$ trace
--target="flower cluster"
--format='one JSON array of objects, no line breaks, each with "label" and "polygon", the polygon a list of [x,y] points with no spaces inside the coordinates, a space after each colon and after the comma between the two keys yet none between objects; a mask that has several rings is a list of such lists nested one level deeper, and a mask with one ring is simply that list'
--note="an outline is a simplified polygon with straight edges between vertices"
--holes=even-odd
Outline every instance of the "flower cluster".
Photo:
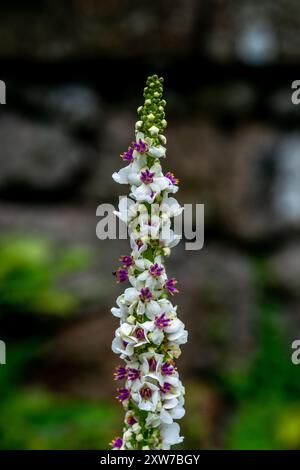
[{"label": "flower cluster", "polygon": [[181,213],[182,209],[172,195],[178,191],[178,181],[170,171],[164,174],[160,162],[166,154],[166,139],[163,133],[166,126],[164,108],[166,103],[162,98],[162,79],[155,75],[148,78],[144,91],[145,103],[138,110],[139,118],[135,127],[135,140],[121,157],[128,165],[112,175],[117,183],[130,185],[130,197],[121,199],[116,215],[128,225],[132,254],[121,256],[120,261],[121,266],[114,272],[117,282],[122,283],[128,281],[131,285],[117,298],[117,307],[111,309],[112,314],[120,319],[120,325],[116,331],[112,346],[113,351],[126,363],[116,368],[115,379],[122,382],[117,397],[126,410],[123,436],[115,438],[112,442],[113,449],[170,449],[171,445],[182,442],[179,425],[174,421],[184,416],[184,389],[174,362],[180,355],[180,345],[187,342],[187,332],[182,321],[177,316],[177,307],[172,304],[168,297],[178,293],[176,278],[168,278],[164,264],[165,257],[170,255],[170,251],[180,240],[171,228],[171,219]]}]

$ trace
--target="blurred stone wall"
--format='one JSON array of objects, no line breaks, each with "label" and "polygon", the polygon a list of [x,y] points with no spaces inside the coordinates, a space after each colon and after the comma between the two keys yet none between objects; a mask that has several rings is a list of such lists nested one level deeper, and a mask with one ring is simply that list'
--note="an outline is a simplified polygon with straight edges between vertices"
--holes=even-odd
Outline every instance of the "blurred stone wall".
[{"label": "blurred stone wall", "polygon": [[[172,169],[181,181],[180,202],[205,203],[206,240],[204,250],[197,252],[185,252],[183,246],[175,248],[168,270],[179,279],[181,293],[178,297],[179,310],[190,331],[190,342],[181,363],[189,373],[229,368],[248,358],[255,345],[257,319],[260,314],[259,300],[262,292],[280,303],[282,319],[292,339],[300,324],[299,312],[300,220],[300,107],[291,104],[291,84],[297,77],[300,50],[299,43],[300,3],[294,0],[272,2],[267,0],[198,1],[194,0],[124,1],[69,0],[64,2],[44,0],[40,2],[4,2],[0,19],[0,54],[3,76],[7,84],[7,105],[1,107],[0,124],[0,228],[2,233],[15,231],[45,234],[63,246],[79,243],[91,247],[95,253],[93,266],[71,282],[69,287],[82,295],[87,307],[58,334],[51,345],[44,380],[61,389],[96,396],[103,392],[102,374],[108,374],[115,359],[110,352],[110,342],[116,323],[109,311],[119,290],[112,276],[119,254],[128,252],[127,242],[96,240],[96,206],[103,202],[116,203],[120,190],[111,179],[111,173],[121,166],[120,154],[132,139],[136,108],[141,101],[141,93],[146,74],[156,72],[164,74],[168,104],[168,157],[164,168]],[[264,282],[257,270],[257,262],[263,263]],[[59,370],[65,379],[58,384]],[[66,370],[75,372],[64,376]]]}]

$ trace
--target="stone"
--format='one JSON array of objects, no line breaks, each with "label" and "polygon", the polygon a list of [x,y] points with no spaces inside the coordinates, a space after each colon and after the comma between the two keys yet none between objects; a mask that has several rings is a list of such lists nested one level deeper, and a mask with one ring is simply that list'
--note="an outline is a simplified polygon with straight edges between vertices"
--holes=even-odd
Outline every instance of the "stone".
[{"label": "stone", "polygon": [[26,8],[20,5],[18,9],[8,6],[3,10],[0,21],[0,30],[3,38],[0,44],[0,55],[7,57],[17,57],[41,59],[45,61],[60,60],[64,58],[81,58],[85,56],[93,57],[101,55],[105,57],[139,57],[147,55],[151,57],[158,53],[160,57],[185,55],[190,49],[197,5],[196,0],[174,0],[171,5],[167,0],[161,0],[153,4],[149,4],[135,0],[125,6],[121,0],[115,0],[111,2],[78,1],[72,0],[66,3],[55,1],[45,0],[38,10],[28,4]]},{"label": "stone", "polygon": [[115,303],[115,298],[124,286],[116,285],[115,277],[111,274],[119,264],[118,259],[121,253],[126,254],[130,251],[128,240],[98,240],[96,234],[96,226],[98,221],[95,212],[95,208],[86,206],[79,207],[69,204],[62,204],[58,205],[46,204],[33,206],[28,203],[2,203],[0,205],[0,231],[3,235],[11,233],[17,234],[27,233],[32,234],[50,239],[60,250],[76,247],[86,249],[89,254],[89,265],[80,272],[76,272],[64,282],[64,286],[82,300],[85,305],[92,306],[100,302]]},{"label": "stone", "polygon": [[112,110],[106,114],[106,120],[103,130],[103,135],[99,151],[99,158],[98,163],[95,167],[93,174],[83,190],[83,194],[89,199],[91,199],[99,204],[105,201],[112,203],[117,203],[119,195],[124,195],[128,194],[128,187],[125,185],[119,185],[113,181],[111,174],[127,164],[120,158],[120,154],[126,150],[134,138],[134,126],[136,119],[135,115],[126,111],[118,111]]},{"label": "stone", "polygon": [[210,121],[206,122],[200,118],[196,118],[180,122],[176,121],[170,124],[167,130],[167,157],[166,161],[162,162],[165,171],[172,171],[180,180],[179,184],[180,190],[178,197],[181,203],[194,203],[205,204],[205,223],[209,224],[215,218],[217,188],[222,182],[220,175],[220,162],[224,158],[223,154],[226,143],[226,136],[214,126]]},{"label": "stone", "polygon": [[22,193],[29,191],[51,192],[58,191],[76,191],[80,182],[93,166],[97,158],[95,150],[90,146],[77,142],[60,128],[50,125],[37,123],[11,114],[0,118],[0,133],[1,149],[0,162],[1,166],[0,183],[0,190],[8,190],[11,194],[16,188]]},{"label": "stone", "polygon": [[113,379],[113,372],[118,363],[118,358],[116,358],[111,350],[111,342],[114,335],[114,331],[117,326],[117,320],[111,315],[109,306],[108,308],[95,311],[65,327],[53,340],[48,342],[42,359],[43,367],[36,371],[33,381],[42,381],[47,387],[58,392],[71,394],[80,397],[87,397],[95,399],[110,398],[116,395],[116,383]]},{"label": "stone", "polygon": [[300,132],[295,131],[285,134],[278,144],[275,154],[275,160],[276,170],[273,188],[273,200],[274,212],[279,220],[279,224],[286,229],[294,229],[299,230],[300,226],[300,146]]},{"label": "stone", "polygon": [[259,240],[269,237],[279,229],[279,221],[274,209],[274,194],[273,190],[276,173],[276,166],[275,153],[279,138],[279,134],[270,127],[255,125],[249,125],[238,129],[231,134],[223,151],[222,168],[221,173],[215,176],[219,184],[217,194],[217,209],[220,225],[227,231],[247,241]]},{"label": "stone", "polygon": [[247,360],[254,344],[253,329],[256,320],[255,289],[253,274],[248,259],[244,254],[221,243],[206,243],[203,249],[197,252],[185,252],[181,246],[173,250],[168,267],[168,275],[179,279],[178,286],[180,293],[172,299],[178,306],[178,314],[186,324],[189,334],[188,348],[183,346],[183,354],[180,360],[187,371],[194,372],[200,369],[209,367],[220,370],[235,367]]},{"label": "stone", "polygon": [[0,29],[1,33],[0,52],[1,57],[33,59],[49,62],[86,57],[102,57],[106,58],[154,60],[159,64],[179,58],[192,57],[193,62],[199,57],[208,58],[211,63],[229,64],[239,62],[250,66],[265,65],[281,62],[295,64],[299,58],[299,3],[293,0],[277,0],[276,7],[268,0],[261,0],[259,4],[250,0],[245,0],[237,5],[235,0],[220,2],[216,0],[196,2],[198,0],[158,0],[154,3],[133,0],[125,4],[120,0],[105,2],[71,0],[67,2],[44,0],[37,11],[34,5],[19,4],[17,10],[13,4],[6,4],[0,19]]},{"label": "stone", "polygon": [[277,251],[268,259],[267,266],[270,277],[269,284],[280,292],[284,292],[296,298],[300,299],[300,246],[299,242],[296,241],[286,244]]},{"label": "stone", "polygon": [[16,90],[18,101],[29,110],[34,110],[35,114],[38,112],[44,120],[49,118],[57,124],[61,124],[68,130],[73,133],[85,136],[93,137],[99,133],[103,125],[103,111],[99,96],[92,88],[79,84],[61,84],[63,85],[48,87],[27,87],[23,90]]},{"label": "stone", "polygon": [[219,222],[225,230],[246,241],[260,241],[269,239],[276,234],[280,235],[299,231],[300,226],[299,195],[300,175],[299,132],[281,132],[268,126],[251,125],[242,127],[232,134],[223,152],[224,158],[222,164],[221,177],[215,176],[220,183],[216,198],[216,210],[218,214]]}]

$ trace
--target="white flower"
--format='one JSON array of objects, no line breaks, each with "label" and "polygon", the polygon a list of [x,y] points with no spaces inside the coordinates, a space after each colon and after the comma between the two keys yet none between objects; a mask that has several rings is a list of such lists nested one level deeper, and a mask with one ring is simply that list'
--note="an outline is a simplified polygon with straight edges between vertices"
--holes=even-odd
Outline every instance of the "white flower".
[{"label": "white flower", "polygon": [[160,304],[152,298],[156,295],[155,291],[153,292],[146,288],[143,291],[143,287],[140,291],[133,287],[131,288],[127,288],[124,293],[124,299],[129,307],[128,311],[130,314],[135,311],[137,315],[146,315],[150,319],[154,318],[158,314],[160,310]]},{"label": "white flower", "polygon": [[[146,259],[143,260],[144,270],[139,274],[135,275],[133,274],[129,276],[129,280],[133,286],[140,290],[143,287],[148,287],[152,292],[158,289],[162,289],[167,278],[164,268],[161,263],[161,257],[157,256],[153,263]],[[136,264],[136,267],[141,267],[141,262]]]},{"label": "white flower", "polygon": [[170,226],[165,225],[159,237],[160,242],[163,247],[173,248],[174,247],[179,243],[182,237],[178,234],[176,234],[173,230],[168,227]]},{"label": "white flower", "polygon": [[166,450],[170,449],[170,446],[181,443],[183,441],[183,437],[180,437],[180,428],[178,424],[179,423],[174,423],[170,424],[163,424],[160,428],[160,430],[163,442],[163,449]]},{"label": "white flower", "polygon": [[178,403],[175,407],[169,410],[162,408],[161,413],[160,411],[159,419],[162,423],[169,424],[173,423],[173,420],[180,419],[185,415],[185,409]]},{"label": "white flower", "polygon": [[131,221],[128,227],[130,235],[132,235],[134,239],[143,241],[146,243],[154,239],[159,239],[159,234],[161,227],[161,222],[159,216],[155,215],[150,216],[148,213],[143,211],[139,213],[139,215],[135,219]]},{"label": "white flower", "polygon": [[142,324],[138,323],[134,325],[126,323],[122,323],[120,327],[116,330],[115,337],[112,344],[112,349],[116,354],[120,354],[123,356],[132,356],[134,352],[134,348],[141,346],[149,342],[147,334],[150,330],[149,326],[147,322]]},{"label": "white flower", "polygon": [[119,172],[114,172],[112,176],[115,182],[119,183],[120,184],[138,184],[139,178],[139,173],[142,167],[146,166],[146,157],[147,156],[143,155],[138,158],[139,159],[134,159],[129,165],[120,169]]},{"label": "white flower", "polygon": [[118,308],[115,307],[111,308],[111,312],[114,316],[119,318],[123,321],[125,320],[128,314],[128,305],[127,307],[124,301],[124,295],[122,295],[117,298],[116,302],[118,306]]},{"label": "white flower", "polygon": [[163,384],[164,379],[161,372],[161,368],[164,358],[163,354],[158,354],[149,350],[148,352],[140,354],[139,359],[141,366],[141,372],[145,378],[151,379],[155,381],[161,385]]},{"label": "white flower", "polygon": [[179,345],[184,344],[187,342],[188,337],[188,333],[185,329],[184,323],[179,319],[178,318],[174,318],[171,322],[169,326],[165,327],[164,330],[170,343]]},{"label": "white flower", "polygon": [[181,419],[185,414],[185,410],[183,406],[184,402],[183,396],[174,401],[175,402],[174,406],[168,408],[165,403],[163,403],[161,411],[155,414],[153,413],[149,415],[146,422],[148,426],[152,427],[156,427],[162,424],[171,424],[174,420]]},{"label": "white flower", "polygon": [[167,409],[171,409],[175,407],[179,403],[178,398],[179,397],[184,394],[184,389],[180,380],[179,381],[178,373],[177,373],[173,375],[165,378],[163,389],[165,387],[164,386],[168,385],[168,389],[166,386],[166,391],[163,392],[163,402],[164,400],[163,406]]},{"label": "white flower", "polygon": [[177,200],[173,197],[169,197],[166,195],[164,195],[163,199],[160,206],[161,212],[164,216],[166,219],[166,215],[169,218],[180,215],[182,212],[184,208],[180,206]]},{"label": "white flower", "polygon": [[131,199],[126,197],[121,197],[119,203],[119,211],[114,211],[113,213],[122,221],[126,223],[135,218],[138,214],[139,206],[136,202]]},{"label": "white flower", "polygon": [[140,410],[148,411],[153,412],[156,410],[157,406],[160,396],[159,387],[153,383],[145,381],[142,385],[140,389],[132,393],[132,399],[137,403]]},{"label": "white flower", "polygon": [[133,354],[134,350],[133,349],[133,345],[129,343],[125,345],[124,341],[118,333],[116,331],[116,335],[112,343],[112,350],[114,353],[119,355],[124,358],[127,356],[129,357]]},{"label": "white flower", "polygon": [[131,233],[130,236],[130,242],[131,248],[133,251],[133,256],[134,258],[142,254],[147,248],[147,243],[146,241],[141,239],[141,238],[136,239],[133,233]]},{"label": "white flower", "polygon": [[149,148],[148,153],[151,156],[155,158],[162,158],[166,156],[166,148],[161,145],[157,146],[153,146]]},{"label": "white flower", "polygon": [[150,169],[147,167],[142,168],[138,176],[132,184],[131,191],[132,194],[135,199],[140,202],[145,202],[152,203],[156,197],[164,190],[168,188],[170,183],[169,179],[163,175],[161,166],[158,162],[153,164]]}]

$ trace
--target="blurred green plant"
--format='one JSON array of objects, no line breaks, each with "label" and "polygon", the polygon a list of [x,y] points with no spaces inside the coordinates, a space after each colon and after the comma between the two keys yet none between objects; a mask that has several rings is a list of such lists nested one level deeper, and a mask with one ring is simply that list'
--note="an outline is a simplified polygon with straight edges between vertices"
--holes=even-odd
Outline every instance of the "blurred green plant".
[{"label": "blurred green plant", "polygon": [[252,364],[247,368],[228,374],[225,381],[227,390],[236,403],[235,417],[232,421],[228,434],[228,447],[232,449],[300,449],[300,408],[299,404],[300,390],[300,373],[291,361],[291,350],[278,317],[275,313],[278,308],[274,305],[266,303],[262,309],[260,319],[260,339],[258,349]]},{"label": "blurred green plant", "polygon": [[[0,368],[0,449],[107,449],[109,440],[121,427],[118,405],[108,401],[79,400],[73,397],[55,395],[37,386],[26,385],[44,346],[44,337],[34,334],[31,340],[20,343],[11,342],[9,346],[7,364]],[[12,311],[31,314],[46,314],[65,315],[76,311],[82,301],[77,293],[68,292],[62,285],[68,276],[90,264],[90,254],[86,249],[80,248],[61,249],[45,238],[28,236],[12,235],[0,238],[0,299],[1,315]],[[37,320],[36,315],[31,321]]]},{"label": "blurred green plant", "polygon": [[36,450],[51,449],[108,449],[108,443],[120,427],[119,409],[110,402],[90,402],[67,397],[61,398],[44,391],[36,389],[25,389],[14,393],[4,402],[0,406],[1,419],[0,424],[0,449],[32,449]]},{"label": "blurred green plant", "polygon": [[120,419],[118,406],[112,402],[106,401],[92,401],[76,399],[72,397],[58,396],[41,389],[30,387],[25,387],[22,383],[33,363],[33,359],[39,355],[40,346],[39,342],[27,342],[14,347],[10,350],[8,363],[0,369],[0,449],[103,449],[108,448],[108,443],[111,438],[120,428]]},{"label": "blurred green plant", "polygon": [[15,235],[0,238],[0,306],[32,313],[45,313],[61,315],[73,312],[78,306],[79,300],[74,294],[58,287],[64,276],[88,265],[90,261],[89,253],[84,248],[73,248],[63,251],[58,249],[48,240],[44,238]]}]

